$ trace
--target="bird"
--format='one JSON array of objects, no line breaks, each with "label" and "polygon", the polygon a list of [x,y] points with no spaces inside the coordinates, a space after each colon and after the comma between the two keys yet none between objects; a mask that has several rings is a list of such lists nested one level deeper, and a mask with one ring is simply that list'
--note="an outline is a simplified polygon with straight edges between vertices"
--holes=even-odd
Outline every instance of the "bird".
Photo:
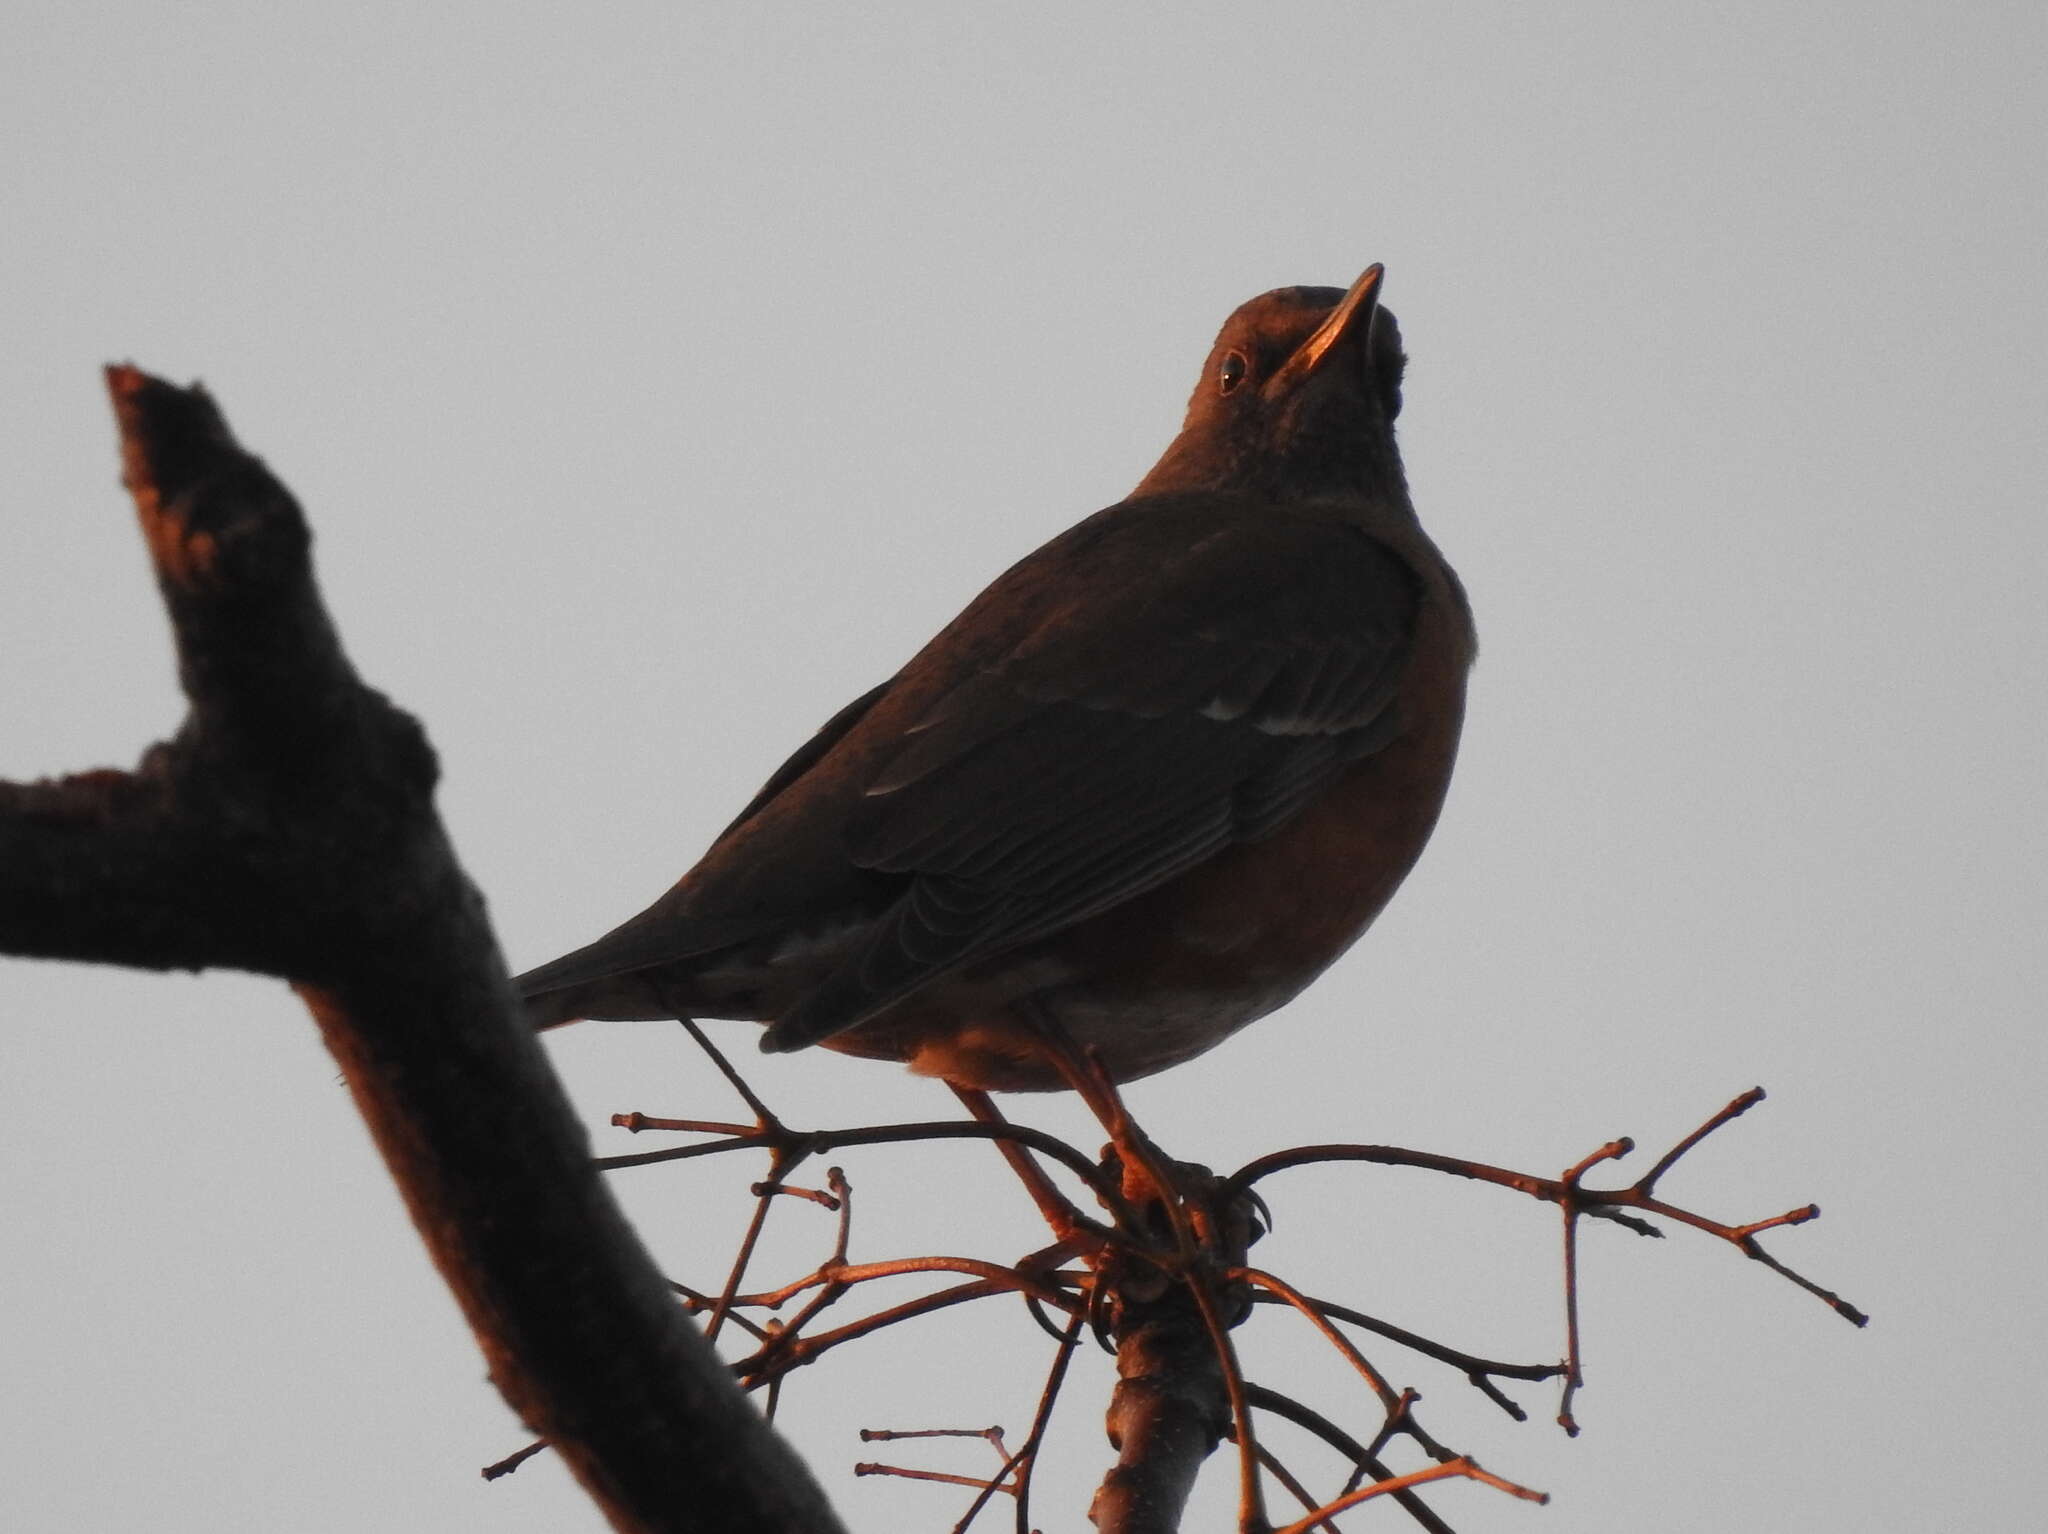
[{"label": "bird", "polygon": [[1295,285],[1260,294],[1231,313],[1204,362],[1180,432],[1128,497],[1072,526],[1000,575],[895,675],[837,712],[783,764],[681,880],[635,917],[514,982],[536,1028],[582,1019],[714,1018],[766,1022],[763,1050],[826,1049],[901,1063],[969,1093],[1070,1088],[1076,1052],[1118,1084],[1191,1060],[1295,997],[1366,930],[1410,871],[1439,818],[1456,756],[1476,638],[1463,586],[1417,519],[1394,437],[1407,357],[1375,263],[1347,289]]}]

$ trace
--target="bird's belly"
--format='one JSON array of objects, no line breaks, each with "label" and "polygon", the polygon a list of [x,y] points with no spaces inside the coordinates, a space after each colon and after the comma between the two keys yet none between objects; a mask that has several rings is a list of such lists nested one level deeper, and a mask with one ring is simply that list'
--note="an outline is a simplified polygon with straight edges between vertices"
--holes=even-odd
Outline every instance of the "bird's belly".
[{"label": "bird's belly", "polygon": [[908,1061],[914,1070],[965,1086],[1002,1090],[1055,1090],[1067,1084],[1045,1055],[1038,1021],[1051,1020],[1081,1047],[1092,1047],[1115,1080],[1134,1080],[1195,1057],[1292,999],[1358,939],[1389,901],[1421,854],[1441,810],[1456,756],[1473,638],[1460,602],[1446,601],[1425,610],[1399,700],[1402,730],[1387,746],[1353,764],[1294,818],[1260,841],[1235,844],[1197,867],[1068,929],[939,978],[825,1045],[852,1054]]},{"label": "bird's belly", "polygon": [[1442,730],[1420,730],[1352,768],[1300,816],[1264,840],[1232,847],[1198,868],[1063,932],[943,977],[827,1045],[851,1053],[907,1060],[917,1072],[994,1090],[1052,1090],[1065,1084],[1038,1044],[1034,1019],[1054,1021],[1076,1045],[1094,1049],[1113,1078],[1130,1081],[1192,1058],[1294,998],[1365,931],[1411,869],[1434,825],[1448,779],[1457,723],[1454,715]]}]

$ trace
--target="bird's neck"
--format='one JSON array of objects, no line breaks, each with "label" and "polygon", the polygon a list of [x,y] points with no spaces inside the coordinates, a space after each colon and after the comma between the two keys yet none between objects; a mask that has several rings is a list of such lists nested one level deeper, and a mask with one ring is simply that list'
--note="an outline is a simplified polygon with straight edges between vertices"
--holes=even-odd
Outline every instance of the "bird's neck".
[{"label": "bird's neck", "polygon": [[1306,453],[1281,456],[1262,451],[1238,449],[1234,444],[1185,435],[1176,440],[1132,492],[1133,497],[1178,493],[1247,493],[1287,500],[1334,501],[1408,504],[1408,488],[1398,456],[1390,442],[1384,451],[1362,451],[1352,442],[1343,453]]}]

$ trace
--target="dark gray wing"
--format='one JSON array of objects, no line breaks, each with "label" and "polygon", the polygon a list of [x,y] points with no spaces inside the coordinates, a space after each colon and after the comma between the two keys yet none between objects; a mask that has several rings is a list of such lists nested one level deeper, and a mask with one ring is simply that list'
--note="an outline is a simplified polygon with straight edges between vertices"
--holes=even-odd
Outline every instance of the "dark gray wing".
[{"label": "dark gray wing", "polygon": [[1188,546],[1154,548],[1139,579],[1129,558],[1111,558],[1074,572],[1074,586],[999,663],[962,679],[905,736],[848,825],[847,848],[856,864],[909,881],[854,958],[772,1028],[765,1047],[793,1050],[845,1029],[948,969],[1066,928],[1191,869],[1233,844],[1263,837],[1298,813],[1345,765],[1385,744],[1399,729],[1393,705],[1421,603],[1420,581],[1399,557],[1355,527],[1262,509],[1266,515],[1233,517]]}]

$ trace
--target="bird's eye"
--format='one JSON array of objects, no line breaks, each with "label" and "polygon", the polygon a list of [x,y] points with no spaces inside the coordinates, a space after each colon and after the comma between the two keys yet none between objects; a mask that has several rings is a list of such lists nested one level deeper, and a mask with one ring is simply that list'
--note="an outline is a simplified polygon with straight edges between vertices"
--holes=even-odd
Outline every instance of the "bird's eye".
[{"label": "bird's eye", "polygon": [[1234,391],[1243,381],[1248,371],[1248,361],[1242,353],[1232,350],[1220,363],[1218,373],[1219,393],[1227,395]]}]

